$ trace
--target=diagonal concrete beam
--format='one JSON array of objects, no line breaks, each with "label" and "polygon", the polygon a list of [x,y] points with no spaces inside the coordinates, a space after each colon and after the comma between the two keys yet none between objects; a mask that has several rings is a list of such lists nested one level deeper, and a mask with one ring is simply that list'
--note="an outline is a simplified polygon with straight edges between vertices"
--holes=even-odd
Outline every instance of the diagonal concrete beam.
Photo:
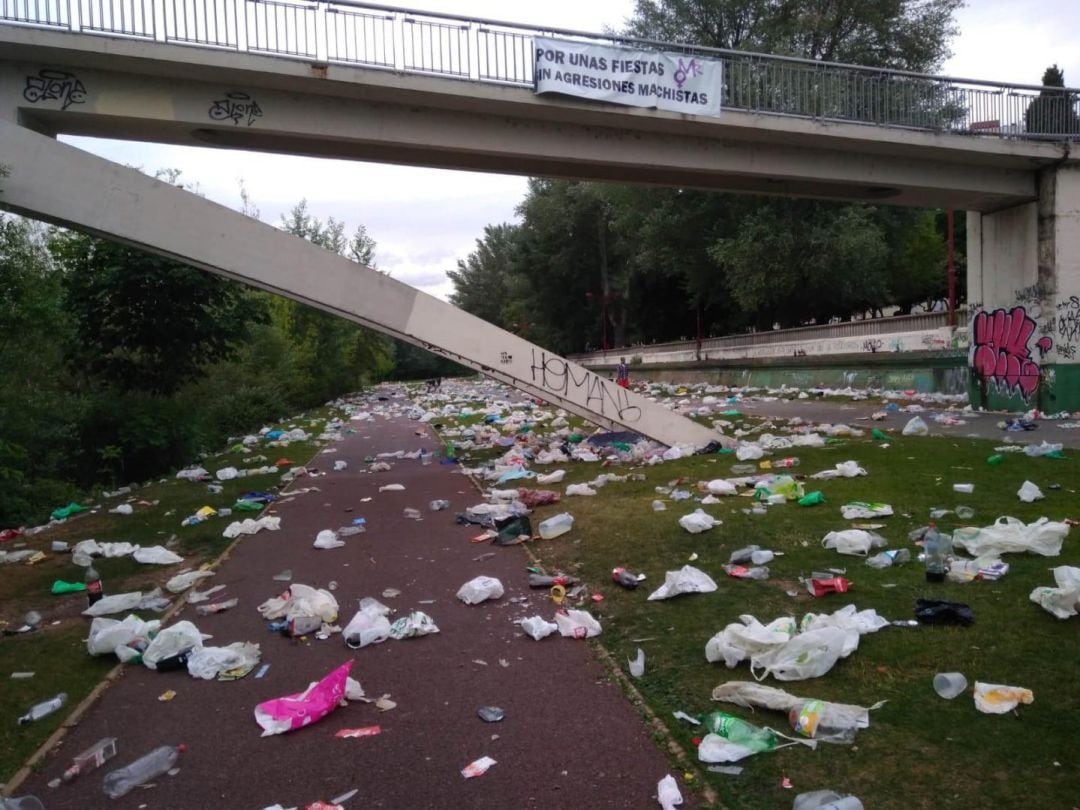
[{"label": "diagonal concrete beam", "polygon": [[718,434],[635,393],[620,388],[611,381],[407,285],[211,201],[0,119],[0,163],[11,170],[0,191],[0,208],[124,242],[328,311],[389,335],[402,338],[611,429],[629,429],[666,444],[689,444],[699,447],[719,438]]}]

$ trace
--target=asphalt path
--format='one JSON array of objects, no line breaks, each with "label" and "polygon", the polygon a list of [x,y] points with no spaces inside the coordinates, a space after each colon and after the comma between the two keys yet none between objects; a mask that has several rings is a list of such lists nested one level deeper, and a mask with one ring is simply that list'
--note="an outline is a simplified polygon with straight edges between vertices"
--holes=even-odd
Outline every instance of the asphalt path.
[{"label": "asphalt path", "polygon": [[[453,511],[481,500],[472,484],[452,466],[397,459],[389,472],[368,473],[365,455],[435,446],[435,439],[405,417],[348,423],[357,430],[312,462],[326,475],[299,480],[293,488],[320,488],[273,507],[283,528],[242,539],[211,581],[228,587],[212,599],[239,598],[237,608],[203,618],[187,605],[175,619],[190,619],[220,647],[237,640],[259,642],[268,673],[232,682],[201,681],[182,671],[159,673],[138,665],[128,666],[18,791],[39,796],[50,810],[236,808],[299,807],[357,790],[344,808],[601,808],[656,807],[656,782],[672,769],[644,722],[586,642],[553,636],[537,643],[523,634],[513,620],[540,613],[550,620],[554,610],[545,593],[527,589],[524,548],[469,543],[479,529],[454,524]],[[326,639],[291,640],[269,631],[255,607],[284,588],[273,576],[290,568],[295,582],[323,588],[336,581],[341,627],[351,618],[359,598],[373,595],[402,615],[417,608],[429,614],[442,631],[436,635],[349,650],[339,634]],[[304,729],[264,739],[252,713],[256,703],[298,692],[350,659],[353,674],[371,698],[390,693],[398,708],[381,713],[371,704],[352,703]],[[103,775],[162,744],[187,744],[177,772],[114,801],[102,791]],[[105,736],[117,737],[118,755],[98,771],[51,790],[46,783],[60,775],[75,754]],[[500,600],[468,607],[454,597],[460,585],[479,574],[499,577],[507,591]],[[367,533],[347,538],[345,548],[318,551],[311,546],[318,530],[341,526],[360,516],[367,518]],[[465,780],[459,771],[484,755],[498,762],[484,776]],[[335,738],[337,730],[379,725],[379,735],[351,739]],[[476,713],[484,705],[500,706],[507,715],[501,723],[484,723]],[[451,511],[430,513],[429,500],[450,499]],[[404,518],[406,506],[422,510],[422,521]],[[380,485],[402,483],[405,491],[379,493]],[[345,471],[332,472],[336,459],[349,462]],[[388,587],[402,591],[394,599],[380,596]],[[158,700],[169,689],[177,693],[169,702]]]}]

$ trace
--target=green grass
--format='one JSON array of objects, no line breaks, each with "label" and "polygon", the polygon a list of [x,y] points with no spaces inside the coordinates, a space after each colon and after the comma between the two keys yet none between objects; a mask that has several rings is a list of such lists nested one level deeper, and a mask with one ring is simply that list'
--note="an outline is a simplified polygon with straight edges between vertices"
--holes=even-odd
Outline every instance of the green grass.
[{"label": "green grass", "polygon": [[[16,564],[0,566],[0,621],[13,628],[19,626],[27,610],[37,610],[43,617],[40,631],[2,639],[0,646],[0,679],[6,684],[0,696],[0,783],[11,778],[32,752],[40,746],[116,662],[112,656],[94,659],[86,653],[85,640],[90,620],[80,614],[87,604],[83,593],[53,596],[50,591],[53,580],[82,581],[85,570],[71,563],[70,555],[49,553],[53,540],[66,540],[72,545],[88,537],[101,541],[125,541],[144,546],[168,543],[175,539],[174,549],[185,561],[171,566],[142,565],[130,557],[94,560],[107,595],[136,590],[149,591],[181,571],[213,560],[233,542],[221,536],[227,524],[259,513],[235,513],[191,526],[180,526],[183,519],[204,505],[230,508],[241,493],[254,490],[273,491],[280,483],[280,473],[234,479],[223,483],[223,492],[211,495],[204,484],[168,478],[146,484],[129,495],[106,499],[83,499],[82,504],[101,504],[95,512],[82,514],[40,534],[18,540],[50,554],[47,559],[34,565]],[[323,469],[332,467],[333,457],[315,455],[319,447],[315,440],[278,447],[254,446],[249,454],[233,449],[201,459],[198,463],[212,473],[225,467],[251,468],[269,465],[281,458]],[[17,730],[14,723],[31,705],[64,691],[70,698],[65,708],[42,721]],[[335,411],[322,407],[275,426],[284,428],[301,427],[314,439]],[[135,510],[131,516],[110,514],[107,510],[130,500]],[[12,671],[36,671],[34,679],[8,681]],[[264,454],[267,461],[250,460]],[[5,551],[16,544],[5,543]]]},{"label": "green grass", "polygon": [[[712,688],[729,680],[753,680],[746,662],[733,670],[704,660],[705,641],[746,612],[766,623],[780,615],[831,612],[851,602],[892,619],[912,619],[915,599],[925,594],[970,604],[977,622],[969,628],[888,628],[862,638],[859,649],[821,678],[787,683],[765,680],[796,695],[867,705],[887,700],[852,746],[794,747],[745,759],[739,778],[702,772],[726,805],[741,808],[790,806],[794,793],[825,788],[854,793],[872,808],[1024,806],[1036,795],[1039,807],[1075,807],[1075,730],[1080,722],[1080,698],[1073,679],[1080,663],[1076,621],[1060,621],[1027,599],[1033,587],[1052,584],[1051,566],[1080,563],[1077,537],[1067,538],[1061,557],[1006,554],[1011,571],[998,582],[928,584],[919,563],[882,570],[870,569],[860,557],[840,555],[819,545],[826,532],[849,527],[838,508],[852,499],[891,502],[897,515],[879,520],[890,547],[912,547],[907,532],[926,523],[930,508],[968,505],[976,509],[973,525],[987,525],[1002,514],[1030,521],[1044,515],[1057,520],[1080,515],[1077,459],[1058,461],[1009,455],[1001,466],[985,465],[995,443],[971,440],[895,438],[887,449],[862,439],[823,449],[777,452],[801,457],[798,473],[809,474],[853,458],[869,471],[865,478],[805,482],[807,490],[822,489],[828,501],[819,507],[777,506],[763,516],[742,514],[750,499],[734,497],[704,508],[725,523],[701,535],[688,535],[676,522],[698,504],[668,502],[668,511],[653,513],[654,487],[685,476],[691,489],[697,481],[730,475],[733,455],[700,456],[645,469],[647,481],[607,484],[597,497],[567,498],[557,506],[538,511],[533,523],[563,509],[575,515],[575,530],[561,538],[533,546],[547,567],[577,574],[607,597],[601,604],[587,604],[605,625],[600,641],[621,663],[641,646],[647,654],[646,675],[634,684],[688,752],[698,731],[670,717],[676,709],[694,715],[720,710],[787,732],[784,715],[710,702]],[[1030,687],[1036,702],[1004,716],[982,715],[975,709],[970,689],[955,701],[940,700],[930,687],[933,673],[957,670],[974,680]],[[648,603],[645,597],[663,581],[664,572],[682,567],[696,551],[696,565],[718,581],[717,592]],[[785,553],[771,564],[771,579],[763,582],[728,579],[721,567],[734,549],[751,543]],[[852,590],[815,599],[799,587],[798,578],[828,567],[846,568]],[[621,565],[649,576],[639,590],[626,592],[610,581],[611,568]],[[1041,486],[1047,498],[1034,504],[1022,504],[1014,494],[1026,477]],[[571,465],[563,485],[591,479],[602,471],[595,465]],[[957,481],[976,484],[971,496],[952,492]],[[952,514],[937,522],[944,532],[957,525]],[[795,785],[791,792],[780,787],[785,775]]]}]

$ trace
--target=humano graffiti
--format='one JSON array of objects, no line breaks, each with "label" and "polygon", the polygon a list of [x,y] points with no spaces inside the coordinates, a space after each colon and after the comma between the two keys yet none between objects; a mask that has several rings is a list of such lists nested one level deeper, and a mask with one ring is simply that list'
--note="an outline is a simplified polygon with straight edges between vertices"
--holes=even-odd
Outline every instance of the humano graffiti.
[{"label": "humano graffiti", "polygon": [[641,408],[630,403],[627,391],[587,370],[582,369],[579,376],[564,359],[533,350],[532,355],[531,375],[533,383],[553,393],[571,398],[584,393],[584,406],[603,415],[626,423],[632,423],[641,419]]},{"label": "humano graffiti", "polygon": [[263,117],[263,112],[255,100],[247,93],[235,91],[225,93],[225,98],[213,101],[208,111],[209,118],[216,121],[231,120],[235,126],[242,122],[250,127],[257,119]]},{"label": "humano graffiti", "polygon": [[35,103],[42,101],[59,100],[61,104],[61,109],[65,110],[73,104],[83,104],[86,99],[86,89],[80,80],[73,74],[59,70],[42,69],[37,76],[27,76],[23,96],[28,102]]},{"label": "humano graffiti", "polygon": [[1037,324],[1020,305],[1008,310],[1002,308],[989,312],[980,312],[975,316],[972,326],[973,338],[970,350],[970,366],[976,374],[1009,394],[1017,394],[1027,400],[1038,387],[1040,378],[1040,362],[1053,345],[1053,338],[1043,336],[1034,343],[1039,353],[1038,361],[1032,357],[1029,342],[1035,333]]}]

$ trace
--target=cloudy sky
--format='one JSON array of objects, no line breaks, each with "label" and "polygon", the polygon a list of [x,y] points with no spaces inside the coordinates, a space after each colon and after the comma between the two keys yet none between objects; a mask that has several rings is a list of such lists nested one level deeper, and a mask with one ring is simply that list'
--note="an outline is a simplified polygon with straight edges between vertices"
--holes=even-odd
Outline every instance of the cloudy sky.
[{"label": "cloudy sky", "polygon": [[[378,243],[377,264],[396,278],[445,299],[452,288],[444,273],[471,252],[485,225],[514,220],[514,209],[524,195],[525,178],[216,150],[72,138],[68,141],[107,158],[146,169],[177,168],[210,199],[239,209],[239,183],[241,178],[265,222],[278,223],[282,214],[305,197],[314,216],[344,220],[350,233],[362,222]],[[1080,4],[1073,0],[971,0],[958,16],[960,34],[953,44],[954,57],[944,66],[946,75],[1037,85],[1046,66],[1054,62],[1064,69],[1067,85],[1080,87]],[[547,0],[543,3],[514,4],[490,0],[405,0],[409,8],[590,31],[620,27],[633,8],[633,0]]]}]

